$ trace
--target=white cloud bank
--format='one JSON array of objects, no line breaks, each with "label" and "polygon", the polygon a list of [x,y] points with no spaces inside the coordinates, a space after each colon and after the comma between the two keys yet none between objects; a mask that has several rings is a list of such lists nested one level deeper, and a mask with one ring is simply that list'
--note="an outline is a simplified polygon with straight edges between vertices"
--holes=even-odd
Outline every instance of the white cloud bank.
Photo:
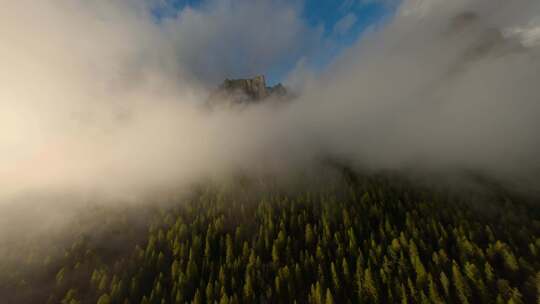
[{"label": "white cloud bank", "polygon": [[537,84],[540,61],[537,46],[503,34],[510,29],[524,27],[539,13],[538,1],[405,1],[394,19],[384,27],[370,34],[340,57],[326,71],[306,81],[300,97],[288,107],[276,109],[263,105],[242,111],[203,112],[198,106],[204,101],[206,83],[216,81],[226,73],[236,76],[260,71],[277,63],[289,52],[300,52],[318,39],[318,33],[304,25],[299,7],[278,1],[236,1],[212,2],[198,9],[189,8],[158,25],[143,1],[22,0],[5,3],[0,13],[0,174],[0,195],[6,203],[14,195],[36,191],[94,191],[129,194],[142,190],[183,184],[208,176],[224,176],[238,169],[280,172],[308,165],[322,156],[329,155],[345,158],[358,165],[379,168],[399,168],[414,167],[440,170],[459,169],[475,170],[506,180],[526,181],[537,190],[539,141],[540,88]]},{"label": "white cloud bank", "polygon": [[343,35],[347,33],[356,23],[358,19],[354,13],[349,13],[339,20],[334,26],[334,32],[339,35]]}]

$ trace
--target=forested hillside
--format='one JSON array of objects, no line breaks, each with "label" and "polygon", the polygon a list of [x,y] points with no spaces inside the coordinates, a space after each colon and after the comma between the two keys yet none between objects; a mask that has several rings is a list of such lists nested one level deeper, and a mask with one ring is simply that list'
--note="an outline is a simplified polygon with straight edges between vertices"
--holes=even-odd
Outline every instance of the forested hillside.
[{"label": "forested hillside", "polygon": [[537,303],[540,290],[540,217],[537,207],[497,195],[438,191],[416,186],[401,179],[378,175],[358,178],[351,182],[335,181],[321,187],[292,191],[269,185],[238,184],[226,186],[201,186],[188,198],[181,199],[172,206],[149,209],[149,223],[136,225],[127,214],[103,215],[99,239],[91,232],[82,233],[76,241],[61,248],[58,255],[27,249],[16,253],[25,260],[25,267],[2,262],[0,292],[6,295],[2,303],[157,303],[493,303]]}]

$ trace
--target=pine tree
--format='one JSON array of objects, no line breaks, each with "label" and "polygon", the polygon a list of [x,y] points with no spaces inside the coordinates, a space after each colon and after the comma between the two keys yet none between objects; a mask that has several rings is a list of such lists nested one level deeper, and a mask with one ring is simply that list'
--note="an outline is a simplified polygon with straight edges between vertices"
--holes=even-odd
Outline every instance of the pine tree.
[{"label": "pine tree", "polygon": [[280,263],[279,264],[280,260],[279,250],[276,242],[274,242],[274,244],[272,246],[272,260],[275,266],[277,267]]},{"label": "pine tree", "polygon": [[251,277],[247,271],[246,273],[245,282],[243,288],[244,299],[246,303],[250,303],[253,302],[254,298],[254,291],[253,289]]},{"label": "pine tree", "polygon": [[305,241],[307,245],[311,245],[313,243],[314,239],[314,234],[313,232],[312,227],[308,222],[305,227]]},{"label": "pine tree", "polygon": [[363,291],[362,293],[367,295],[371,300],[373,302],[377,303],[379,300],[378,289],[372,274],[370,266],[365,270],[364,274],[363,287]]},{"label": "pine tree", "polygon": [[440,276],[440,281],[444,291],[444,293],[447,299],[449,298],[450,287],[450,283],[448,278],[444,272],[445,271],[441,271]]},{"label": "pine tree", "polygon": [[484,267],[485,276],[488,283],[489,283],[493,282],[495,277],[494,270],[489,263],[489,262],[486,261]]},{"label": "pine tree", "polygon": [[206,302],[209,303],[213,303],[214,296],[214,292],[213,283],[210,281],[209,281],[206,287],[205,293],[206,295]]},{"label": "pine tree", "polygon": [[459,267],[455,261],[452,267],[452,273],[454,286],[455,286],[458,297],[463,304],[468,304],[469,302],[470,295],[470,291],[469,287],[463,277],[460,270],[459,271]]},{"label": "pine tree", "polygon": [[407,291],[402,282],[401,285],[399,287],[400,292],[401,304],[406,304],[410,303],[408,301]]},{"label": "pine tree", "polygon": [[444,303],[441,298],[438,292],[437,287],[430,273],[428,280],[429,282],[429,297],[432,303]]},{"label": "pine tree", "polygon": [[227,295],[228,294],[223,294],[223,295],[220,300],[219,304],[229,304],[229,299]]},{"label": "pine tree", "polygon": [[202,301],[199,289],[197,289],[194,296],[192,303],[193,304],[202,304]]},{"label": "pine tree", "polygon": [[75,289],[69,289],[64,297],[61,302],[61,304],[67,304],[78,303],[80,302],[76,300],[76,295],[77,293]]},{"label": "pine tree", "polygon": [[330,289],[327,288],[326,291],[325,304],[334,304],[334,300],[331,292]]},{"label": "pine tree", "polygon": [[331,262],[331,268],[332,284],[335,292],[338,293],[340,292],[341,286],[339,278],[334,262]]},{"label": "pine tree", "polygon": [[341,266],[343,275],[344,284],[348,285],[351,281],[352,280],[348,263],[346,258],[344,257],[342,260]]},{"label": "pine tree", "polygon": [[110,296],[108,294],[104,294],[98,299],[97,304],[110,304],[111,302]]}]

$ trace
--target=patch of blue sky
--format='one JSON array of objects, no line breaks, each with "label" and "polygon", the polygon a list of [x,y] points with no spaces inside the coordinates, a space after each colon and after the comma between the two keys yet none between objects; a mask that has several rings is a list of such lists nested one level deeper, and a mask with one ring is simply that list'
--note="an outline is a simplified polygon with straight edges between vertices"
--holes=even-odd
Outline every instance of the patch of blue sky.
[{"label": "patch of blue sky", "polygon": [[[358,0],[354,3],[350,0],[341,1],[341,2],[322,0],[319,5],[315,5],[315,1],[308,3],[305,12],[307,18],[312,25],[319,24],[324,25],[325,37],[330,43],[325,44],[325,48],[318,50],[310,61],[310,66],[315,69],[323,68],[345,49],[357,42],[360,36],[365,30],[381,21],[386,16],[392,11],[390,7],[377,1],[371,1],[367,3],[362,3]],[[330,4],[324,5],[327,1]]]}]

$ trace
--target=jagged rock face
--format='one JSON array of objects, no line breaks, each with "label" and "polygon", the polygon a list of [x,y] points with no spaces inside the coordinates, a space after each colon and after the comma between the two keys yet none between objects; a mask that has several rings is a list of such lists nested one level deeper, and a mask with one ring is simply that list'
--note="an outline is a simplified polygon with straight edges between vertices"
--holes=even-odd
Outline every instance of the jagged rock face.
[{"label": "jagged rock face", "polygon": [[260,75],[252,78],[244,79],[226,79],[210,97],[210,103],[222,102],[224,101],[232,103],[237,103],[241,104],[259,102],[268,98],[282,99],[288,94],[286,89],[282,84],[278,84],[272,87],[267,87],[264,76]]},{"label": "jagged rock face", "polygon": [[272,87],[268,87],[267,89],[268,91],[270,96],[283,97],[287,95],[288,93],[285,87],[280,83]]},{"label": "jagged rock face", "polygon": [[220,90],[231,92],[243,93],[249,97],[254,100],[259,100],[265,98],[269,95],[266,85],[264,76],[257,76],[250,79],[236,79],[234,80],[226,79],[220,87]]}]

